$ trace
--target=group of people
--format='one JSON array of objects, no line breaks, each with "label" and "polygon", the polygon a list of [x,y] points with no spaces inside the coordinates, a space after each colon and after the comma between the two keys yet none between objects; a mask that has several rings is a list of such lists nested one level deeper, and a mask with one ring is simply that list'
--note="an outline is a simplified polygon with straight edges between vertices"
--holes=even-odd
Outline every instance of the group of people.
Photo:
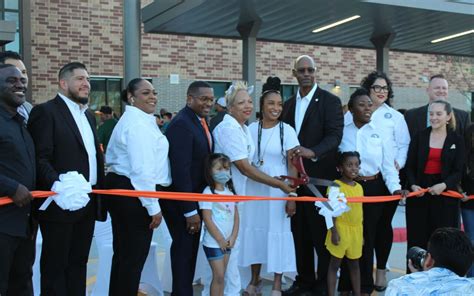
[{"label": "group of people", "polygon": [[[56,97],[31,109],[24,105],[27,79],[20,66],[4,63],[0,65],[0,168],[0,195],[12,197],[13,204],[0,207],[0,295],[32,295],[31,279],[35,237],[38,224],[43,236],[41,271],[41,295],[85,295],[87,263],[95,220],[103,221],[108,210],[112,222],[113,248],[109,295],[136,295],[154,230],[165,220],[171,236],[172,295],[192,296],[198,250],[201,244],[212,271],[212,280],[206,284],[210,295],[241,295],[240,267],[247,267],[251,277],[243,293],[250,296],[260,293],[262,288],[261,272],[274,273],[272,295],[335,295],[336,273],[340,266],[339,291],[346,294],[369,295],[375,290],[382,291],[387,287],[386,270],[393,239],[392,221],[398,202],[350,203],[353,196],[408,195],[409,191],[419,192],[419,197],[406,200],[408,248],[418,246],[430,250],[429,237],[441,227],[460,228],[460,200],[439,196],[444,190],[458,190],[462,180],[466,194],[472,194],[472,128],[467,112],[452,108],[448,101],[448,82],[442,75],[433,76],[427,90],[430,100],[426,106],[407,111],[405,117],[389,105],[393,95],[392,83],[385,73],[375,72],[368,74],[348,102],[349,113],[343,114],[341,100],[316,84],[316,64],[310,56],[304,55],[295,59],[292,72],[298,83],[298,92],[284,103],[280,90],[280,79],[270,76],[263,86],[259,101],[259,110],[255,110],[252,98],[253,87],[241,81],[234,82],[226,92],[222,119],[211,129],[207,120],[215,100],[212,87],[202,80],[189,84],[184,108],[177,113],[162,133],[154,115],[158,104],[157,91],[148,80],[140,78],[132,79],[122,93],[125,111],[113,128],[106,147],[101,148],[94,116],[86,109],[90,90],[89,75],[85,65],[75,62],[64,65],[58,75],[59,92]],[[201,202],[88,194],[91,188],[200,193],[249,196],[310,196],[314,193],[305,186],[294,187],[279,176],[298,177],[298,171],[292,161],[302,157],[305,171],[312,177],[337,181],[339,192],[349,200],[349,211],[334,219],[334,225],[328,230],[325,220],[314,203],[289,201]],[[463,210],[464,228],[473,240],[474,216],[470,201]],[[45,200],[32,200],[31,190],[51,190],[59,193]],[[290,289],[282,290],[282,274],[297,271],[297,276]],[[260,111],[258,120],[248,124],[254,111]],[[373,276],[374,252],[377,266],[375,280]],[[472,244],[468,258],[464,262],[472,263]],[[318,254],[316,269],[314,251]]]}]

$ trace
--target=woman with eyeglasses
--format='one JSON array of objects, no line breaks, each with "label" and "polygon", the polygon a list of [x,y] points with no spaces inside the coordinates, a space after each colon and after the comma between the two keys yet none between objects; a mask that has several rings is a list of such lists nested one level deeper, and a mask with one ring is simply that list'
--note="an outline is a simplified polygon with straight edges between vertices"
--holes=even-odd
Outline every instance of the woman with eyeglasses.
[{"label": "woman with eyeglasses", "polygon": [[[394,165],[398,171],[404,167],[406,162],[410,141],[410,137],[407,125],[402,114],[391,107],[391,100],[393,97],[392,83],[385,73],[377,71],[373,71],[362,80],[361,85],[369,94],[372,104],[372,112],[371,121],[377,128],[382,130],[387,141],[394,143],[393,151]],[[386,272],[386,266],[391,249],[393,240],[393,231],[391,223],[397,207],[398,201],[371,204],[370,207],[374,207],[374,211],[381,214],[377,222],[377,227],[375,241],[375,250],[377,266],[377,270],[374,285],[375,290],[380,292],[385,290],[387,285]],[[350,112],[345,113],[345,124],[352,122],[352,116]],[[386,195],[390,194],[387,190]]]}]

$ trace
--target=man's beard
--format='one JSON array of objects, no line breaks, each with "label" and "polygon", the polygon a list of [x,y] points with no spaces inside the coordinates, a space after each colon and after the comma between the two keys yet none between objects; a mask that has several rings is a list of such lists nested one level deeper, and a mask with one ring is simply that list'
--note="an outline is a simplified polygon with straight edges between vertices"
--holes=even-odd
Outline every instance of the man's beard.
[{"label": "man's beard", "polygon": [[77,94],[78,93],[70,92],[70,99],[77,103],[84,105],[86,105],[88,102],[89,98],[87,97],[81,97]]}]

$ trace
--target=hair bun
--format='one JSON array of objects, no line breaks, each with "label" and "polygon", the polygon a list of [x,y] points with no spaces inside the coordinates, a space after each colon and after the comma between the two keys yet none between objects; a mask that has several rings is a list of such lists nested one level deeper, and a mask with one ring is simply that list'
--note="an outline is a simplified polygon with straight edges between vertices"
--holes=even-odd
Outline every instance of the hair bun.
[{"label": "hair bun", "polygon": [[278,77],[274,76],[269,76],[264,84],[262,88],[262,93],[268,91],[278,91],[279,93],[281,86],[281,81]]}]

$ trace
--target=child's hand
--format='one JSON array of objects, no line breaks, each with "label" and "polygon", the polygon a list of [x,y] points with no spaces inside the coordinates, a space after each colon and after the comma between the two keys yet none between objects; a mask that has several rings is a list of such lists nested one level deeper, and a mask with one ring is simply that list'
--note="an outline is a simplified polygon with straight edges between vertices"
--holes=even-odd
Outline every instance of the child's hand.
[{"label": "child's hand", "polygon": [[218,241],[219,247],[221,250],[225,252],[227,250],[228,246],[228,241],[224,239],[222,239]]},{"label": "child's hand", "polygon": [[228,248],[232,249],[235,245],[236,239],[236,237],[233,237],[231,236],[228,241]]},{"label": "child's hand", "polygon": [[338,232],[335,226],[332,228],[331,229],[331,241],[335,246],[339,245],[340,239]]}]

